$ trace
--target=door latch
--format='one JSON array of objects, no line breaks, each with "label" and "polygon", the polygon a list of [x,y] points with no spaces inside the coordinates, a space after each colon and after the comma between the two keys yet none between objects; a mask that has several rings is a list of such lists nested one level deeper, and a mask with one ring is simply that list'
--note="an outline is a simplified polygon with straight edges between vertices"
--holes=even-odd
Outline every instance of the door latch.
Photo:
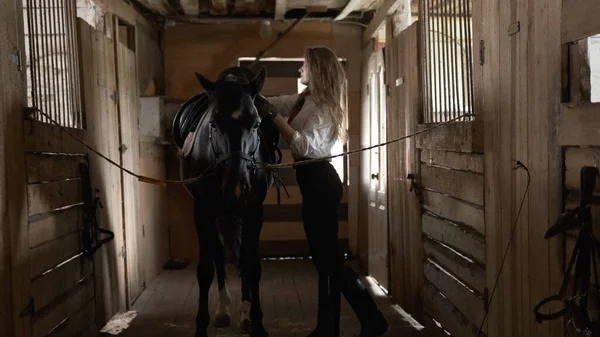
[{"label": "door latch", "polygon": [[[422,206],[424,203],[424,198],[422,192],[421,186],[420,185],[417,181],[417,175],[415,174],[410,173],[407,177],[410,181],[410,187],[409,191],[414,191],[418,200],[419,200],[419,204]],[[422,207],[421,208],[422,213],[424,211]]]}]

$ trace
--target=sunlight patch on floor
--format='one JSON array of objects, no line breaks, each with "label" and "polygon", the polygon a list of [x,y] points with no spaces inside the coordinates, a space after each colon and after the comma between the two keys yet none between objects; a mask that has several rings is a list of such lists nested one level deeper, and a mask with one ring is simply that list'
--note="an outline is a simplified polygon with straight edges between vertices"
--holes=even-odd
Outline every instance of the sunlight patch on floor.
[{"label": "sunlight patch on floor", "polygon": [[138,315],[138,311],[131,311],[123,313],[119,313],[112,317],[110,321],[104,326],[100,332],[109,334],[113,335],[117,335],[121,333],[128,328],[132,320]]}]

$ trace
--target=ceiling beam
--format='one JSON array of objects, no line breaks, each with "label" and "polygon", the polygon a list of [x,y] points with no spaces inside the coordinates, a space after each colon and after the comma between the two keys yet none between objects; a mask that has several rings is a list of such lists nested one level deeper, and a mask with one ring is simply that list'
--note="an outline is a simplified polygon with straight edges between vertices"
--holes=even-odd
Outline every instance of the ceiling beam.
[{"label": "ceiling beam", "polygon": [[183,10],[185,16],[197,16],[200,12],[200,5],[198,0],[179,0],[180,5]]},{"label": "ceiling beam", "polygon": [[406,3],[407,6],[410,6],[410,0],[385,0],[383,4],[377,9],[375,14],[373,18],[370,22],[363,34],[362,44],[366,45],[369,41],[377,32],[377,31],[388,15],[392,15],[398,8],[402,3]]},{"label": "ceiling beam", "polygon": [[227,0],[211,0],[210,2],[211,6],[210,11],[211,14],[222,15],[228,14],[227,5]]},{"label": "ceiling beam", "polygon": [[287,10],[287,0],[276,0],[275,5],[275,9],[274,20],[283,20],[285,16],[285,14]]},{"label": "ceiling beam", "polygon": [[142,6],[156,14],[158,14],[162,16],[166,16],[171,15],[177,12],[172,8],[167,0],[136,0]]},{"label": "ceiling beam", "polygon": [[356,10],[357,8],[361,8],[363,5],[364,0],[350,0],[346,5],[342,11],[338,14],[339,15],[333,19],[336,21],[342,20],[345,18],[352,12]]}]

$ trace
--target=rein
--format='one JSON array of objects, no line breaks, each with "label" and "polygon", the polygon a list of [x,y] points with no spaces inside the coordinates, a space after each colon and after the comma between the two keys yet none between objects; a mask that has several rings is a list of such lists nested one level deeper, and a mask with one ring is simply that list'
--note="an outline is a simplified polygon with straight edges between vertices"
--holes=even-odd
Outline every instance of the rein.
[{"label": "rein", "polygon": [[[61,130],[88,149],[114,166],[136,178],[142,182],[158,185],[165,187],[168,184],[188,184],[206,179],[215,173],[211,171],[215,169],[214,165],[210,166],[198,176],[183,180],[172,180],[158,179],[137,174],[123,167],[90,146],[81,140],[57,122],[50,116],[39,109],[34,107],[29,107],[25,110],[31,115],[36,111],[47,118]],[[428,132],[462,118],[475,116],[473,114],[466,113],[445,122],[439,123],[434,126],[379,144],[367,147],[345,152],[339,154],[317,159],[304,160],[288,163],[283,163],[273,164],[260,162],[256,162],[257,167],[261,167],[272,170],[276,170],[280,168],[291,167],[313,163],[358,153],[381,147]]]},{"label": "rein", "polygon": [[[251,163],[251,173],[254,174],[257,166],[274,165],[280,164],[283,156],[282,156],[280,148],[278,144],[273,144],[273,146],[278,158],[275,161],[271,156],[270,150],[268,144],[261,142],[264,138],[260,126],[257,130],[258,134],[258,139],[257,146],[251,154],[241,151],[232,151],[220,157],[215,149],[213,138],[213,129],[217,129],[212,122],[210,122],[209,131],[209,141],[212,150],[217,159],[213,165],[215,167],[222,163],[235,157],[245,160]],[[277,189],[277,204],[280,205],[280,185],[284,190],[289,199],[290,197],[289,192],[281,179],[277,174],[277,170],[276,166],[271,168],[266,168],[273,172],[273,177],[276,189]],[[271,163],[276,162],[276,164],[260,163],[257,162],[255,157],[256,153],[264,143],[266,153]]]},{"label": "rein", "polygon": [[[534,308],[534,314],[537,322],[541,323],[545,320],[553,320],[563,316],[568,317],[567,326],[586,336],[596,335],[600,329],[599,322],[593,321],[588,308],[588,289],[590,285],[591,269],[593,268],[596,292],[599,292],[598,267],[596,263],[596,257],[600,252],[600,243],[594,235],[591,211],[592,196],[596,183],[596,178],[599,174],[597,167],[583,166],[580,173],[581,199],[579,206],[560,215],[556,222],[546,231],[544,238],[547,239],[575,228],[579,227],[575,246],[558,294],[548,296],[537,303]],[[546,314],[540,312],[541,306],[554,301],[561,301],[564,307],[557,312]],[[575,272],[573,280],[573,296],[566,296],[568,282],[571,277],[571,271],[575,264]],[[600,301],[597,297],[595,301]]]}]

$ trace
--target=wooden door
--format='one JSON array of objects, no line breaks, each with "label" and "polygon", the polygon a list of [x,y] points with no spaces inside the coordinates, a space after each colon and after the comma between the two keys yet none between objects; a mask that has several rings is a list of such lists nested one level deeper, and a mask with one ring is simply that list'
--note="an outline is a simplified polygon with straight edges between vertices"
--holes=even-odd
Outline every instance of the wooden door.
[{"label": "wooden door", "polygon": [[[387,202],[386,187],[386,170],[387,164],[385,147],[371,149],[369,166],[371,177],[368,196],[369,208],[369,274],[383,287],[387,289],[389,281],[388,236]],[[373,55],[371,62],[369,83],[370,121],[370,146],[376,145],[386,141],[386,94],[384,76],[384,69],[383,49],[379,49]]]},{"label": "wooden door", "polygon": [[[118,34],[116,46],[117,66],[117,76],[120,140],[121,166],[134,172],[138,172],[139,154],[139,101],[136,59],[136,54],[133,49],[135,44],[132,37],[133,27],[118,21],[115,33]],[[144,288],[142,264],[140,251],[142,240],[142,228],[138,221],[138,182],[136,178],[122,171],[123,212],[125,239],[126,273],[127,281],[128,306],[132,305]]]},{"label": "wooden door", "polygon": [[30,296],[29,235],[27,228],[27,191],[25,185],[25,171],[24,167],[22,107],[26,104],[25,97],[26,84],[23,80],[23,73],[15,59],[23,47],[23,39],[21,23],[22,14],[21,1],[4,2],[0,14],[0,56],[0,126],[0,185],[0,288],[0,336],[8,336],[10,332],[19,337],[30,336],[31,317],[26,315],[20,316],[19,312],[29,303]]}]

